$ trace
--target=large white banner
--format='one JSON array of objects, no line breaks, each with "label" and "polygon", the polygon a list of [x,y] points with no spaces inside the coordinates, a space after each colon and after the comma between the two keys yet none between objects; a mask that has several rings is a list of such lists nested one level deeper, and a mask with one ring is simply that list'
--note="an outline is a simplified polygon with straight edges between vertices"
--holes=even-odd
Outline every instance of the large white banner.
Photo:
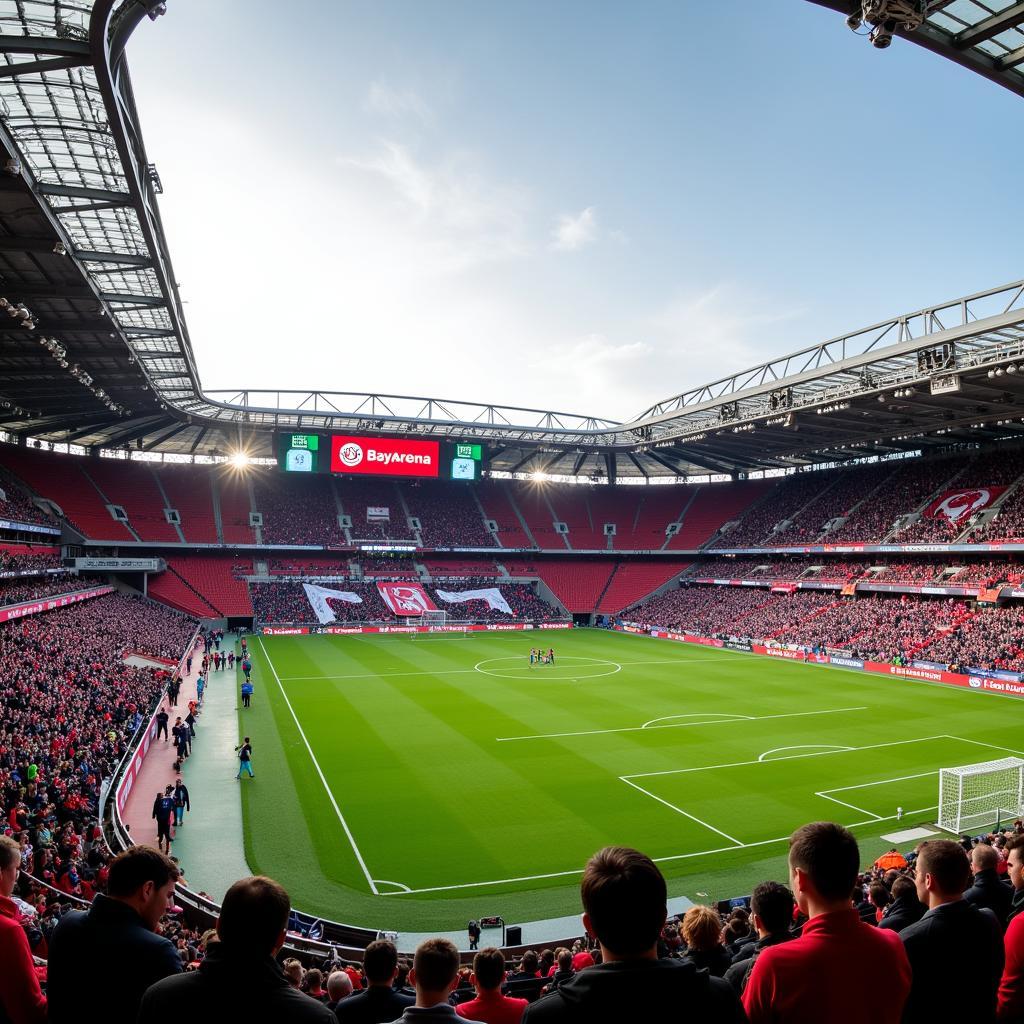
[{"label": "large white banner", "polygon": [[359,604],[363,603],[362,597],[354,592],[341,591],[308,583],[303,584],[308,599],[321,625],[336,622],[336,615],[329,605],[328,600],[338,600],[346,603]]},{"label": "large white banner", "polygon": [[440,599],[447,603],[461,603],[473,600],[485,600],[492,610],[498,610],[510,615],[514,613],[498,588],[485,588],[458,592],[449,592],[437,589],[435,592]]}]

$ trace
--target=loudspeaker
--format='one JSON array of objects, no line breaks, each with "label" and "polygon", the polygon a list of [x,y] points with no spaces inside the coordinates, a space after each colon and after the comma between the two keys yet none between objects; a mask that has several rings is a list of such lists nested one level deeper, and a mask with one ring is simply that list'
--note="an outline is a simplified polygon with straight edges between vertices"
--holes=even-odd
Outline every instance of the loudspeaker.
[{"label": "loudspeaker", "polygon": [[522,945],[522,926],[508,926],[506,930],[506,946],[517,946]]}]

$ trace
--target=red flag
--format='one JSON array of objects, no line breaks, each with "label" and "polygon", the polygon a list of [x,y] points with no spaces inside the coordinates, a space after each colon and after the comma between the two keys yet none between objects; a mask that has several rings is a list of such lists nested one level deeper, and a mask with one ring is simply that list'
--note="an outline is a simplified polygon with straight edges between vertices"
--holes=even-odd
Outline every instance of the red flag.
[{"label": "red flag", "polygon": [[412,616],[419,615],[426,610],[434,611],[436,607],[420,583],[390,583],[380,582],[376,585],[381,596],[393,613],[399,616]]},{"label": "red flag", "polygon": [[996,501],[1007,488],[1003,485],[994,487],[972,488],[946,491],[932,502],[924,512],[925,516],[935,519],[944,518],[955,524],[966,524],[969,517],[983,510]]}]

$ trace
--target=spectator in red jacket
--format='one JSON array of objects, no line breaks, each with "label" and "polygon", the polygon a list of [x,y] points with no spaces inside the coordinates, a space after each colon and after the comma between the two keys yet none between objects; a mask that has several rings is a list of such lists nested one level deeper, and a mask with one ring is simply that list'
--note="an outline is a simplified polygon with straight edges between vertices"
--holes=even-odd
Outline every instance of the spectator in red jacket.
[{"label": "spectator in red jacket", "polygon": [[44,1024],[47,1014],[47,1002],[41,991],[35,971],[27,937],[20,921],[19,909],[11,898],[20,871],[21,857],[19,845],[7,836],[0,836],[0,964],[4,965],[0,973],[0,1018],[13,1024]]},{"label": "spectator in red jacket", "polygon": [[518,1024],[528,1003],[526,999],[507,997],[501,994],[501,987],[506,974],[504,957],[499,949],[490,946],[475,954],[471,979],[477,993],[477,998],[459,1004],[456,1008],[458,1014],[470,1020],[487,1022],[485,1024]]},{"label": "spectator in red jacket", "polygon": [[910,988],[912,972],[898,935],[863,923],[849,899],[859,872],[859,853],[856,841],[848,830],[834,823],[818,822],[798,828],[790,840],[789,866],[791,886],[800,912],[808,918],[800,938],[764,949],[754,965],[742,999],[751,1024],[865,1024],[898,1024]]}]

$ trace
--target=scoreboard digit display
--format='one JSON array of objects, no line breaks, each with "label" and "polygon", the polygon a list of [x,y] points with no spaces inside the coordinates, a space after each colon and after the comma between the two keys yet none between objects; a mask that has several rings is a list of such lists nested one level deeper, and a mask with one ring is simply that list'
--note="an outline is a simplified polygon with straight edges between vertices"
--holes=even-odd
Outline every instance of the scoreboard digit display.
[{"label": "scoreboard digit display", "polygon": [[278,467],[287,472],[296,472],[315,473],[321,471],[320,458],[320,435],[295,433],[279,435],[278,454]]},{"label": "scoreboard digit display", "polygon": [[444,442],[422,438],[388,438],[357,435],[283,433],[278,436],[278,466],[283,472],[330,473],[343,475],[396,476],[473,481],[480,479],[485,449],[480,444]]}]

